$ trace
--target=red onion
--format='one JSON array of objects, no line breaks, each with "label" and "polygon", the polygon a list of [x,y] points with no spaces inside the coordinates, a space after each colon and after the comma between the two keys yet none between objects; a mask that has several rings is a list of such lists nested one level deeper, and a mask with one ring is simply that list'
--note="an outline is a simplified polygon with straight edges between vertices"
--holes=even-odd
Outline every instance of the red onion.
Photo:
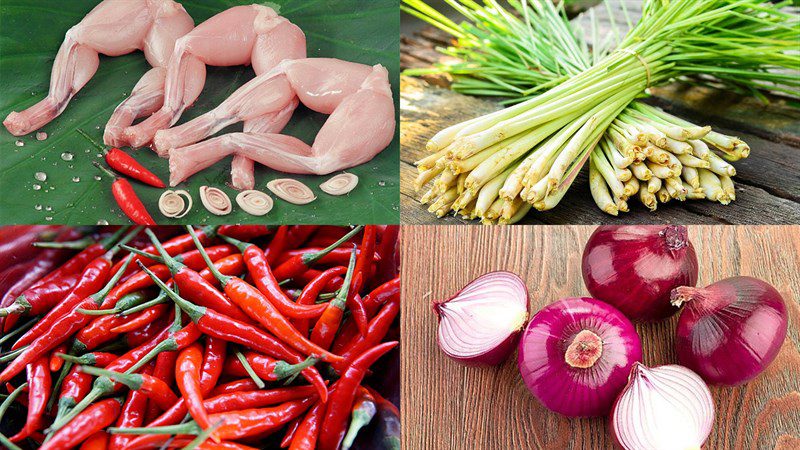
[{"label": "red onion", "polygon": [[681,285],[693,286],[697,283],[698,263],[694,248],[688,240],[686,226],[637,226],[601,226],[596,229],[587,243],[582,257],[582,270],[585,283],[592,296],[613,305],[632,320],[652,320],[666,318],[678,311],[670,305],[670,290]]},{"label": "red onion", "polygon": [[633,366],[628,383],[617,398],[610,418],[612,432],[618,444],[626,450],[645,450],[700,449],[710,433],[714,418],[714,403],[708,387],[698,375],[683,366],[669,365],[652,368],[637,363]]},{"label": "red onion", "polygon": [[513,350],[520,331],[528,318],[528,291],[523,281],[515,274],[503,271],[498,271],[485,274],[470,283],[448,300],[434,303],[434,308],[439,320],[438,343],[443,352],[455,360],[468,365],[496,365],[506,360]]},{"label": "red onion", "polygon": [[779,292],[769,284],[756,278],[742,276],[730,278],[714,283],[704,288],[678,287],[672,293],[672,301],[677,306],[686,305],[679,319],[676,334],[676,348],[679,362],[695,371],[711,384],[737,385],[751,380],[762,372],[776,357],[787,334],[787,312],[785,304]]},{"label": "red onion", "polygon": [[592,298],[566,298],[544,308],[535,315],[524,332],[520,342],[518,362],[521,375],[530,391],[548,409],[571,417],[588,416],[600,416],[608,413],[617,395],[624,386],[633,363],[641,360],[642,354],[641,342],[632,323],[620,312],[608,304]]}]

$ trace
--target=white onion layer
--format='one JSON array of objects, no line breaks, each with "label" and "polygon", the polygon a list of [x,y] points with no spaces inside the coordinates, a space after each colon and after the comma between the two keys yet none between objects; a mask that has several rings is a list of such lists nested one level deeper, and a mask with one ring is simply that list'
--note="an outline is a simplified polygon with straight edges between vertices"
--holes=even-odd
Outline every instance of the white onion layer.
[{"label": "white onion layer", "polygon": [[159,198],[158,204],[160,212],[166,217],[173,218],[183,218],[191,209],[194,201],[188,191],[184,190],[166,190]]},{"label": "white onion layer", "polygon": [[213,214],[218,215],[228,215],[232,210],[232,205],[230,200],[226,193],[218,188],[207,186],[201,186],[199,190],[202,203],[207,210]]},{"label": "white onion layer", "polygon": [[299,205],[307,204],[315,200],[316,198],[310,188],[309,188],[298,180],[287,178],[277,179],[268,182],[267,185],[268,189],[280,198],[288,202]]},{"label": "white onion layer", "polygon": [[274,203],[273,199],[263,192],[256,190],[245,190],[236,195],[236,203],[247,213],[256,216],[262,216],[267,214],[273,207]]},{"label": "white onion layer", "polygon": [[677,365],[668,365],[650,368],[636,362],[631,372],[629,382],[618,398],[611,417],[613,431],[619,444],[627,450],[670,450],[700,449],[710,434],[714,419],[714,403],[710,392],[705,382],[696,373],[685,367]]}]

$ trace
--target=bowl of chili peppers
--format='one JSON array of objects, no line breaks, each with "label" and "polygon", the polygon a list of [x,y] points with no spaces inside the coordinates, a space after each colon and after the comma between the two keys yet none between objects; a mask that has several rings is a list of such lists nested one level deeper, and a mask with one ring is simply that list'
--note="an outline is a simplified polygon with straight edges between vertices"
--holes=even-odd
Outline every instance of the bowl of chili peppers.
[{"label": "bowl of chili peppers", "polygon": [[323,449],[400,449],[399,388],[399,325],[400,291],[397,226],[297,226],[229,225],[214,227],[119,227],[7,226],[0,229],[0,444],[9,449],[247,449],[258,448]]}]

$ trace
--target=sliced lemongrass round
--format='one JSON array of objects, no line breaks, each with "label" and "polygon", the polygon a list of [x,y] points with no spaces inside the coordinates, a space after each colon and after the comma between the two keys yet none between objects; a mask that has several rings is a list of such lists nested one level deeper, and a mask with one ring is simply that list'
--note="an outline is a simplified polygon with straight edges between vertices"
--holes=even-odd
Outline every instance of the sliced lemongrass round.
[{"label": "sliced lemongrass round", "polygon": [[227,194],[218,188],[207,186],[201,186],[199,190],[201,201],[206,209],[213,214],[218,215],[228,215],[232,210],[232,204]]},{"label": "sliced lemongrass round", "polygon": [[267,184],[268,189],[280,198],[288,202],[299,205],[307,204],[315,200],[316,198],[310,188],[295,179],[284,178],[270,181]]},{"label": "sliced lemongrass round", "polygon": [[357,185],[359,180],[357,175],[350,173],[341,173],[331,178],[320,185],[320,189],[329,194],[337,196],[346,194],[352,191]]},{"label": "sliced lemongrass round", "polygon": [[274,202],[272,198],[262,191],[254,190],[245,190],[236,195],[236,203],[247,213],[256,216],[262,216],[267,214],[273,208]]},{"label": "sliced lemongrass round", "polygon": [[184,190],[167,190],[159,196],[158,206],[160,211],[165,217],[174,218],[183,218],[191,209],[194,201],[188,191]]}]

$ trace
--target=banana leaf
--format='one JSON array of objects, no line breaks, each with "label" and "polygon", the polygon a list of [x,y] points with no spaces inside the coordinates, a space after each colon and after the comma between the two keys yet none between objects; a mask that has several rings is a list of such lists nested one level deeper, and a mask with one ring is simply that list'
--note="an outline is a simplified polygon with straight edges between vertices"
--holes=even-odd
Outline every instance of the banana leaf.
[{"label": "banana leaf", "polygon": [[[130,222],[116,204],[111,193],[111,180],[92,165],[92,161],[102,161],[101,152],[77,131],[85,131],[97,142],[102,142],[103,129],[111,113],[149,67],[141,51],[130,54],[113,58],[101,56],[98,72],[73,99],[63,114],[39,130],[48,134],[45,140],[37,140],[36,133],[17,138],[0,126],[0,223],[54,223],[85,224]],[[275,206],[267,216],[253,217],[240,209],[234,199],[237,192],[229,186],[230,157],[192,177],[175,189],[187,189],[195,199],[192,211],[181,219],[167,219],[158,212],[157,201],[163,190],[132,181],[134,189],[154,218],[160,223],[282,223],[305,224],[393,223],[399,222],[399,137],[398,132],[392,144],[369,163],[347,170],[359,176],[359,185],[348,195],[335,197],[322,192],[318,185],[332,176],[291,176],[308,185],[318,197],[313,203],[300,206],[290,204],[274,196]],[[67,30],[81,20],[100,0],[3,0],[0,4],[0,117],[30,106],[44,97],[48,90],[51,66]],[[397,0],[373,0],[366,2],[355,0],[277,0],[267,3],[306,32],[309,57],[331,57],[372,65],[380,62],[389,70],[396,106],[399,98],[399,16]],[[183,114],[180,124],[211,109],[254,75],[250,67],[209,67],[205,88],[195,104]],[[310,144],[327,117],[300,106],[283,132]],[[226,216],[213,216],[200,203],[198,188],[204,185],[220,187],[230,196],[234,211]],[[251,4],[253,0],[181,0],[196,24],[223,10],[239,4]],[[146,148],[125,150],[164,180],[168,179],[168,162]],[[256,189],[268,192],[266,182],[287,175],[256,164]],[[242,131],[239,124],[225,129],[220,133]]]}]

